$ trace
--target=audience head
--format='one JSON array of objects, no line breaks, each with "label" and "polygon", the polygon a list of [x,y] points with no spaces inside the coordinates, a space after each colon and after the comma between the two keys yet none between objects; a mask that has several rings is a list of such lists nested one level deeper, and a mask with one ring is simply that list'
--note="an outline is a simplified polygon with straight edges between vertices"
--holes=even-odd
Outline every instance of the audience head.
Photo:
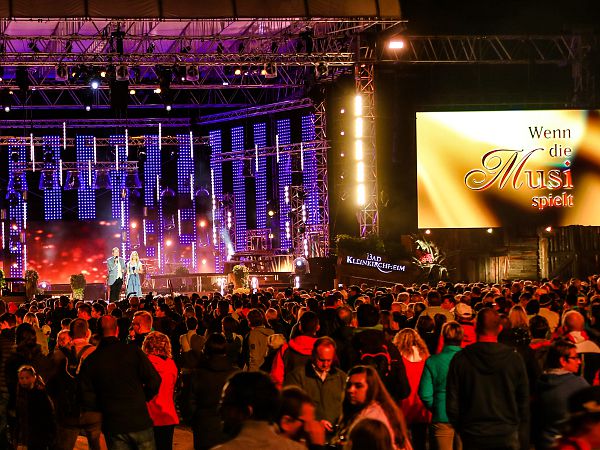
[{"label": "audience head", "polygon": [[151,355],[157,356],[164,359],[168,359],[172,358],[172,353],[171,344],[170,340],[168,336],[160,332],[156,331],[152,331],[146,335],[142,345],[142,349],[146,354]]},{"label": "audience head", "polygon": [[277,423],[282,433],[287,437],[295,441],[299,441],[303,438],[307,437],[305,431],[305,424],[315,421],[315,406],[309,395],[297,386],[286,386],[281,392],[281,402],[279,411],[277,417]]},{"label": "audience head", "polygon": [[445,323],[442,327],[441,333],[443,338],[444,345],[449,345],[460,346],[464,337],[464,331],[462,325],[455,321],[451,321]]},{"label": "audience head", "polygon": [[569,341],[562,339],[558,339],[551,344],[546,355],[546,369],[562,369],[572,373],[578,373],[581,363],[581,358],[577,353],[577,349],[575,344]]},{"label": "audience head", "polygon": [[229,379],[225,386],[222,394],[220,410],[225,429],[233,431],[238,430],[243,422],[250,420],[272,423],[276,418],[280,403],[280,393],[268,374],[261,372],[238,372]]},{"label": "audience head", "polygon": [[139,335],[140,334],[144,334],[149,333],[152,329],[153,322],[153,318],[151,314],[147,311],[139,311],[134,314],[132,321],[132,327],[135,333]]},{"label": "audience head", "polygon": [[484,307],[478,313],[476,319],[475,330],[477,335],[481,337],[497,337],[502,329],[499,313],[492,308]]},{"label": "audience head", "polygon": [[311,357],[313,365],[321,372],[329,372],[336,359],[336,345],[334,340],[329,337],[325,336],[317,339],[314,344]]},{"label": "audience head", "polygon": [[584,330],[585,322],[583,315],[577,311],[571,310],[566,312],[563,318],[563,324],[567,332],[575,332]]},{"label": "audience head", "polygon": [[344,450],[391,450],[395,448],[392,444],[392,439],[387,426],[382,421],[369,418],[365,418],[360,420],[351,428],[347,442],[344,447]]}]

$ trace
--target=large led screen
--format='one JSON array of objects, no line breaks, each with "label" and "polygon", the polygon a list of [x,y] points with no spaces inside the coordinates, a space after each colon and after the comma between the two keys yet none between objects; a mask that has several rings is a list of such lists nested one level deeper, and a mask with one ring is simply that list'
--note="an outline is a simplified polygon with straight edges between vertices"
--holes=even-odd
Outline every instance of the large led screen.
[{"label": "large led screen", "polygon": [[420,228],[462,228],[501,227],[513,224],[565,226],[570,225],[600,225],[600,115],[598,111],[564,110],[538,111],[432,112],[417,113],[417,142],[418,224]]},{"label": "large led screen", "polygon": [[64,221],[49,221],[45,222],[29,222],[27,230],[27,249],[28,269],[34,269],[38,271],[41,281],[45,281],[51,284],[69,284],[71,274],[84,273],[87,283],[102,283],[106,282],[107,268],[105,261],[111,256],[111,248],[116,247],[121,247],[121,233],[117,221],[80,221],[76,222]]}]

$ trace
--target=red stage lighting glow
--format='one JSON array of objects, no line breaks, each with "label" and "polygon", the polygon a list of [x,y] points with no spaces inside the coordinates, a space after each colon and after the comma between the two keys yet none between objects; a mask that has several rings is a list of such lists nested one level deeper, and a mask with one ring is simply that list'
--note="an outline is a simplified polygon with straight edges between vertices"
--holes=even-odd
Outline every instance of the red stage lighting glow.
[{"label": "red stage lighting glow", "polygon": [[52,284],[68,284],[71,275],[81,273],[85,274],[87,283],[104,283],[106,279],[106,260],[111,254],[111,249],[116,246],[120,246],[120,235],[117,222],[89,222],[81,221],[76,223],[65,221],[51,221],[53,222],[33,223],[27,237],[28,243],[27,262],[28,268],[37,270],[43,280]]}]

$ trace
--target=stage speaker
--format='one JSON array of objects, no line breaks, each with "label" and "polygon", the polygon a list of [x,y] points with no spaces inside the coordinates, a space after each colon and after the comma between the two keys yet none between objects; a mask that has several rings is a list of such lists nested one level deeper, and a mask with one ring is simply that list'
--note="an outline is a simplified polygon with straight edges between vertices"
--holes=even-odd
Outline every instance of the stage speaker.
[{"label": "stage speaker", "polygon": [[334,280],[336,276],[336,257],[319,257],[317,258],[309,258],[308,261],[310,269],[310,281],[313,286],[317,286],[317,289],[324,290],[328,290],[334,288]]}]

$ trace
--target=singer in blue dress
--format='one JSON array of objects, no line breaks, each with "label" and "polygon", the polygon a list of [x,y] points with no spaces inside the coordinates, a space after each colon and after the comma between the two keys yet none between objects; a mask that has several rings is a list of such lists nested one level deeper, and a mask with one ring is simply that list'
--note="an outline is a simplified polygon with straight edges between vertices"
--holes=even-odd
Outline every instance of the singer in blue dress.
[{"label": "singer in blue dress", "polygon": [[126,265],[127,280],[126,289],[126,296],[134,295],[140,297],[142,294],[141,290],[140,275],[143,271],[143,267],[141,262],[140,262],[138,253],[134,251],[130,254],[130,258]]}]

